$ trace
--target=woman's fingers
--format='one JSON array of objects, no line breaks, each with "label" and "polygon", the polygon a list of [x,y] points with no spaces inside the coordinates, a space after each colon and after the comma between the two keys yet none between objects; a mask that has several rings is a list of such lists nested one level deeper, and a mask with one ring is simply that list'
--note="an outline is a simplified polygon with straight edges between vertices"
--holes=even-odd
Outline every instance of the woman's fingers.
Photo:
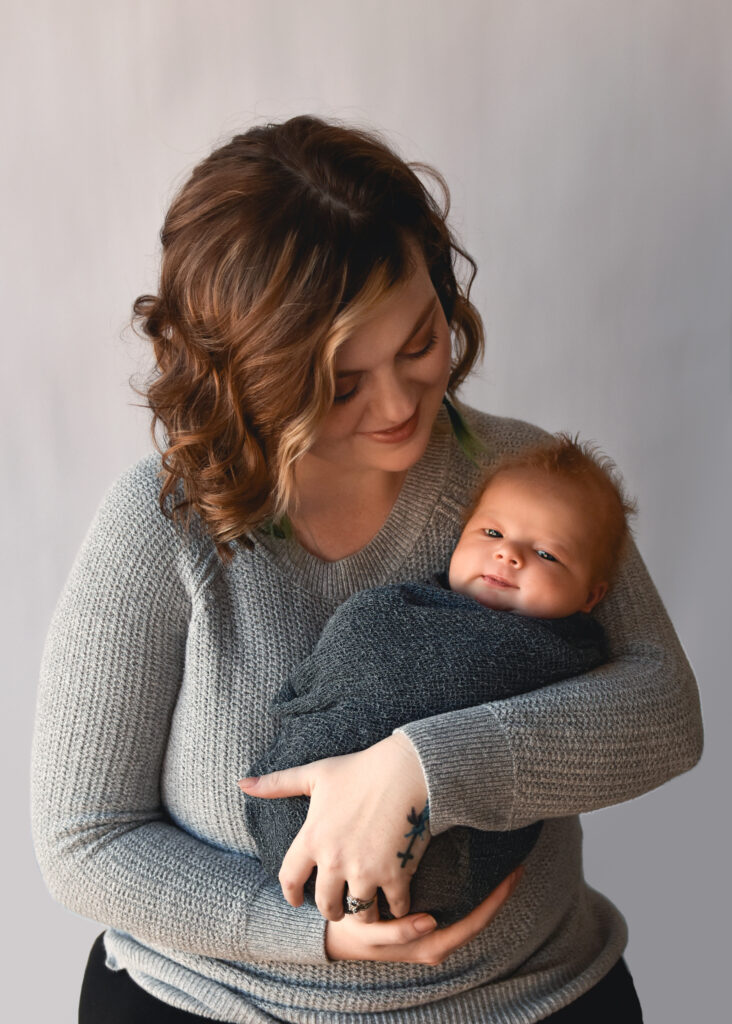
[{"label": "woman's fingers", "polygon": [[371,884],[365,883],[358,883],[352,886],[347,886],[346,891],[346,899],[350,898],[356,900],[363,902],[371,902],[371,906],[365,909],[359,909],[350,912],[350,915],[355,922],[362,924],[371,924],[378,921],[380,917],[377,899],[377,888]]},{"label": "woman's fingers", "polygon": [[426,963],[436,964],[441,962],[445,957],[477,936],[492,920],[515,889],[523,872],[523,867],[520,866],[500,883],[470,914],[451,925],[429,936],[425,943]]},{"label": "woman's fingers", "polygon": [[410,891],[409,886],[411,879],[410,877],[403,882],[398,883],[382,884],[381,887],[389,906],[390,912],[397,918],[402,917],[409,913],[410,905]]},{"label": "woman's fingers", "polygon": [[315,860],[305,852],[299,834],[289,848],[282,862],[278,876],[284,897],[289,904],[294,907],[300,907],[304,900],[303,888],[316,864]]},{"label": "woman's fingers", "polygon": [[329,921],[339,921],[344,915],[344,902],[345,880],[338,872],[322,872],[318,870],[315,887],[315,903],[322,916]]},{"label": "woman's fingers", "polygon": [[326,926],[326,952],[331,959],[407,962],[436,965],[444,961],[452,952],[475,938],[493,919],[515,888],[523,872],[521,866],[500,883],[487,898],[466,917],[442,930],[437,930],[434,918],[427,914],[413,914],[390,921],[377,921],[365,927],[353,923],[353,918],[347,915],[342,921]]},{"label": "woman's fingers", "polygon": [[308,764],[278,771],[257,777],[249,777],[238,781],[239,787],[247,794],[261,798],[277,798],[311,794],[311,786],[309,770],[313,764]]},{"label": "woman's fingers", "polygon": [[327,955],[333,960],[355,960],[416,962],[417,958],[408,952],[417,945],[417,941],[436,928],[436,922],[430,915],[422,914],[413,915],[399,920],[387,921],[378,920],[365,924],[358,921],[359,916],[348,915],[340,922],[326,924],[325,943]]}]

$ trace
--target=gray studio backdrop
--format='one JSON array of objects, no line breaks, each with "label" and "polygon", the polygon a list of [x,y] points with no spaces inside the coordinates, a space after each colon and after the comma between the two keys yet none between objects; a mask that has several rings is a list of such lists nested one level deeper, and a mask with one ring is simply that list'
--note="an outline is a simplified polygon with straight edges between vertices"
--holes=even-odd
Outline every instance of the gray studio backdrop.
[{"label": "gray studio backdrop", "polygon": [[359,4],[324,0],[112,0],[5,0],[2,49],[3,401],[3,607],[2,768],[5,785],[2,954],[4,1019],[71,1023],[87,949],[99,928],[54,904],[43,888],[31,851],[27,807],[27,769],[38,661],[51,610],[97,503],[114,476],[148,450],[147,421],[126,381],[146,366],[147,352],[125,327],[133,297],[155,285],[158,228],[176,185],[209,148],[252,122],[311,111],[382,129],[406,157],[436,164],[453,189],[453,225],[480,265],[474,294],[487,326],[487,359],[464,395],[477,406],[594,438],[617,459],[639,503],[638,541],[700,680],[708,747],[697,770],[632,803],[585,817],[587,876],[620,905],[630,923],[629,959],[650,1024],[720,1019],[727,950],[728,669],[730,652],[730,338],[732,314],[732,6],[724,0],[360,0]]}]

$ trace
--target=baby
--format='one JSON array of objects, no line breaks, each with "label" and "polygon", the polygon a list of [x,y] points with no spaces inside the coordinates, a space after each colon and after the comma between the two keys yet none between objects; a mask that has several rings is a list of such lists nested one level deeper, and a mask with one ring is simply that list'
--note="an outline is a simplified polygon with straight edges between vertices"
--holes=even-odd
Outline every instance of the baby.
[{"label": "baby", "polygon": [[[633,510],[609,460],[565,435],[561,435],[499,461],[484,481],[467,515],[446,575],[425,583],[393,584],[357,593],[342,604],[328,621],[314,651],[285,683],[274,707],[282,726],[270,750],[248,771],[256,775],[366,748],[408,722],[523,693],[596,667],[607,657],[602,628],[589,614],[610,587],[629,532],[627,517]],[[466,915],[526,856],[538,838],[541,821],[519,830],[492,833],[459,826],[430,839],[411,885],[412,911],[430,911],[442,927]],[[276,877],[283,857],[304,822],[309,800],[298,797],[275,800],[246,800],[246,822],[264,866]],[[428,808],[411,810],[402,857],[427,838]],[[381,896],[382,916],[390,916]]]}]

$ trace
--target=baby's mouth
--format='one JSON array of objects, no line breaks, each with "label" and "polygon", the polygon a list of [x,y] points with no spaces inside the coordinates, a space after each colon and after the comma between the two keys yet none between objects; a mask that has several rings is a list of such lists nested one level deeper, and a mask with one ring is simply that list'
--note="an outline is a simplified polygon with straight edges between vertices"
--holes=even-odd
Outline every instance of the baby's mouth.
[{"label": "baby's mouth", "polygon": [[499,588],[519,589],[517,585],[510,582],[503,577],[492,575],[482,575],[481,577],[483,581],[489,585]]}]

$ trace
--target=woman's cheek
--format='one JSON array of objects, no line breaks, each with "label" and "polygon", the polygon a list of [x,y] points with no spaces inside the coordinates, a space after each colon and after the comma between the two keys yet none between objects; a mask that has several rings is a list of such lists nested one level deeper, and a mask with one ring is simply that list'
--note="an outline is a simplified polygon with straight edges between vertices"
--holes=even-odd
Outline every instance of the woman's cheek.
[{"label": "woman's cheek", "polygon": [[439,376],[443,386],[443,391],[446,390],[451,371],[452,354],[452,350],[450,334],[448,329],[443,346],[441,374]]}]

